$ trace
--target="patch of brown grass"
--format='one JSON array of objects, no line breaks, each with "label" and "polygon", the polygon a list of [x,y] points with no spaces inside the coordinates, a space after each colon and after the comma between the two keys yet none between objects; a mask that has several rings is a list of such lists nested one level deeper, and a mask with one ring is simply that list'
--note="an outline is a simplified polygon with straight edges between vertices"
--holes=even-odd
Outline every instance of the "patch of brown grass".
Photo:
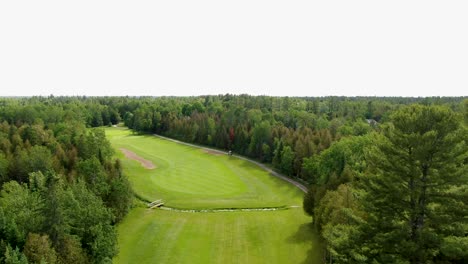
[{"label": "patch of brown grass", "polygon": [[124,154],[127,158],[138,161],[144,168],[149,169],[154,169],[157,167],[152,162],[143,158],[139,156],[135,153],[129,150],[124,148],[120,148],[120,149]]}]

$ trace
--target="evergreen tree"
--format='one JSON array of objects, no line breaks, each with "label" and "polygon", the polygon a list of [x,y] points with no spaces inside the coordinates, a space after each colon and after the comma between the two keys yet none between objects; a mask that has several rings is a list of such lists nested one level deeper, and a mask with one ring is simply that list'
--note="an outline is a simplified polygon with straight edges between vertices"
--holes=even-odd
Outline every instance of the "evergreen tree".
[{"label": "evergreen tree", "polygon": [[14,249],[9,245],[7,245],[4,256],[3,260],[5,264],[26,264],[28,263],[28,259],[26,257],[17,247]]},{"label": "evergreen tree", "polygon": [[467,228],[468,202],[467,198],[468,178],[466,163],[468,155],[466,130],[462,129],[460,118],[447,108],[430,106],[412,105],[396,112],[392,117],[393,125],[386,128],[381,137],[376,138],[375,146],[369,154],[369,174],[362,178],[361,190],[365,193],[362,199],[364,209],[368,214],[367,224],[362,226],[366,237],[361,237],[364,241],[355,245],[366,249],[370,262],[383,263],[428,263],[436,259],[460,263],[467,260],[468,245]]}]

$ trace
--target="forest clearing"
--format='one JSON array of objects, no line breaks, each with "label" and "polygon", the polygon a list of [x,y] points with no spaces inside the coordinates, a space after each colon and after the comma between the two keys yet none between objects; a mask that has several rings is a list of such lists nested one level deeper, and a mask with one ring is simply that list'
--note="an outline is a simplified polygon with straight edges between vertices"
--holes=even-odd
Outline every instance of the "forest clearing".
[{"label": "forest clearing", "polygon": [[115,263],[127,263],[133,259],[139,259],[140,263],[255,263],[263,262],[274,263],[303,263],[319,259],[318,244],[315,243],[310,220],[299,206],[302,202],[303,192],[293,185],[272,176],[255,164],[226,155],[213,155],[202,149],[182,145],[152,136],[131,135],[130,130],[119,128],[107,128],[106,134],[114,148],[126,148],[159,166],[153,170],[148,170],[134,160],[123,157],[122,152],[116,152],[122,160],[123,165],[137,196],[145,200],[163,199],[166,206],[184,209],[261,208],[288,206],[289,209],[274,211],[248,211],[196,213],[188,213],[163,210],[152,210],[141,207],[133,209],[118,228],[120,251],[119,255],[114,259]]}]

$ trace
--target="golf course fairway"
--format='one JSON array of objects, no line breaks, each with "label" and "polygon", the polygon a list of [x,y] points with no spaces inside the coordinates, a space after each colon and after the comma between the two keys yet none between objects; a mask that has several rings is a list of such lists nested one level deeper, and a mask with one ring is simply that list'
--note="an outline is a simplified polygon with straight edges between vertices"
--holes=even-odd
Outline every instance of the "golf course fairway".
[{"label": "golf course fairway", "polygon": [[150,135],[133,135],[130,130],[122,128],[108,128],[105,133],[115,149],[116,154],[122,161],[125,173],[131,182],[137,196],[144,201],[162,200],[166,208],[158,209],[148,209],[143,202],[138,203],[118,226],[119,238],[119,253],[113,263],[320,263],[320,251],[316,237],[312,230],[311,219],[303,213],[302,206],[303,192],[294,185],[273,176],[257,165],[245,160],[201,148],[184,145]]}]

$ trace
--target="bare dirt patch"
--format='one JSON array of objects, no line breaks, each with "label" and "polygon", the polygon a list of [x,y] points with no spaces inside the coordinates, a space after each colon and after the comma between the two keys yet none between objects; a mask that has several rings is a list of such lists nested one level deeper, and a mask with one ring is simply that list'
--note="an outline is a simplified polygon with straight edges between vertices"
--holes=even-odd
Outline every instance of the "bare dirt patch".
[{"label": "bare dirt patch", "polygon": [[120,148],[120,149],[124,154],[127,158],[138,161],[144,168],[149,169],[155,169],[156,167],[152,162],[143,158],[139,156],[135,153],[131,151],[124,148]]},{"label": "bare dirt patch", "polygon": [[220,151],[207,149],[204,149],[204,151],[205,153],[217,156],[219,156],[226,154]]}]

